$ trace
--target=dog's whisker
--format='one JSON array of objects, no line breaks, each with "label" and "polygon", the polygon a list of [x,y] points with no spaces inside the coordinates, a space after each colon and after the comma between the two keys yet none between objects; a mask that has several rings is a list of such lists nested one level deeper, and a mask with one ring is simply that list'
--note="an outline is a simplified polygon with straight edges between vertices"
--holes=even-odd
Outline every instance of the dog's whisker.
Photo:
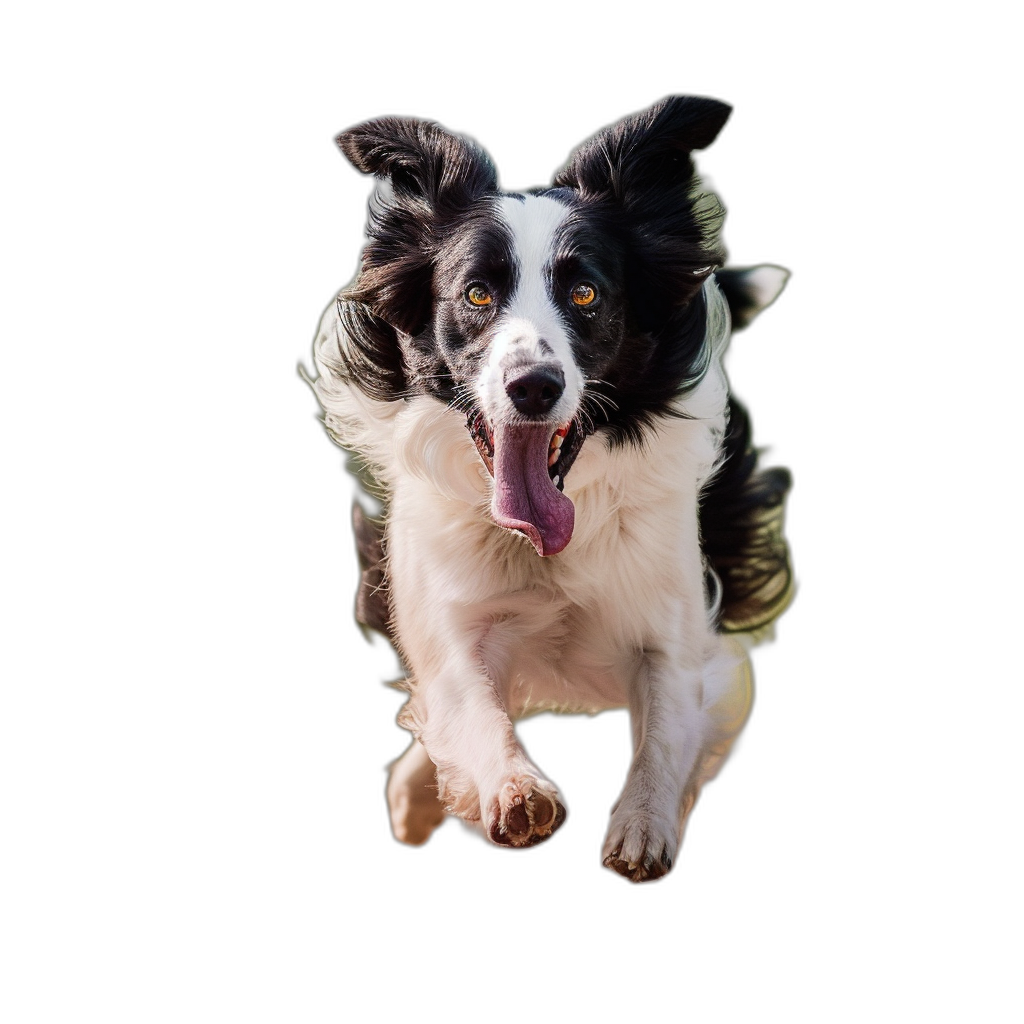
[{"label": "dog's whisker", "polygon": [[585,392],[584,397],[584,403],[591,405],[596,409],[604,413],[606,419],[611,417],[609,414],[616,412],[619,408],[618,404],[608,397],[599,393],[591,392]]},{"label": "dog's whisker", "polygon": [[604,381],[596,379],[588,379],[584,388],[582,402],[596,411],[606,422],[610,422],[613,414],[619,410],[619,404],[608,395],[601,391],[595,390],[595,386],[599,387],[603,386],[608,387],[614,386]]},{"label": "dog's whisker", "polygon": [[475,403],[474,395],[467,395],[454,398],[448,405],[449,409],[453,410],[467,416],[472,416],[476,408]]}]

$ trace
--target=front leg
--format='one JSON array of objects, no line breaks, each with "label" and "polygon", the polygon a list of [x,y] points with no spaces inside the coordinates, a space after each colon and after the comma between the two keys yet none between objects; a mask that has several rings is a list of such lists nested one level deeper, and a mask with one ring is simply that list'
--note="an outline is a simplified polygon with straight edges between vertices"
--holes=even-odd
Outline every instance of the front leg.
[{"label": "front leg", "polygon": [[[398,721],[417,737],[436,769],[438,797],[446,810],[468,821],[479,822],[487,838],[500,845],[527,846],[550,836],[564,820],[565,810],[552,783],[532,763],[516,737],[504,699],[504,688],[515,673],[513,665],[524,645],[536,642],[537,631],[549,625],[532,596],[493,592],[504,587],[505,560],[536,556],[518,549],[518,538],[511,538],[481,519],[476,507],[447,499],[409,478],[403,491],[396,491],[389,528],[389,576],[395,632],[410,673],[411,696]],[[456,419],[457,440],[465,441],[465,430]]]},{"label": "front leg", "polygon": [[412,697],[400,717],[399,722],[414,733],[437,769],[437,795],[447,811],[470,821],[479,822],[488,839],[498,845],[518,847],[533,845],[551,836],[567,815],[555,786],[541,774],[520,744],[496,687],[481,669],[457,671],[451,668],[442,674],[417,678],[412,685]]},{"label": "front leg", "polygon": [[748,661],[740,644],[716,636],[702,666],[687,670],[663,652],[645,652],[629,687],[629,704],[634,743],[634,756],[623,792],[614,807],[603,851],[603,864],[635,882],[661,878],[673,865],[687,819],[702,786],[717,770],[748,716],[753,694]]}]

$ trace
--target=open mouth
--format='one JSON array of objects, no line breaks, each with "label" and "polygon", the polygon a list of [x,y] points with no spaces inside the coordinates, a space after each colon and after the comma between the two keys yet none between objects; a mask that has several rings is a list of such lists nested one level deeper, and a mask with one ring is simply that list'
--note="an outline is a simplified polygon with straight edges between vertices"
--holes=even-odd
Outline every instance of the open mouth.
[{"label": "open mouth", "polygon": [[[560,491],[564,490],[565,477],[582,447],[585,437],[573,420],[553,431],[550,437],[547,450],[547,467],[549,476],[554,484]],[[489,473],[494,477],[495,435],[481,412],[474,412],[469,415],[467,426],[482,460]]]},{"label": "open mouth", "polygon": [[584,443],[585,435],[573,420],[553,430],[549,424],[504,425],[493,429],[482,413],[473,410],[467,420],[467,427],[484,464],[494,479],[492,515],[499,526],[526,534],[540,555],[558,554],[569,543],[574,525],[574,505],[564,493],[565,478]]}]

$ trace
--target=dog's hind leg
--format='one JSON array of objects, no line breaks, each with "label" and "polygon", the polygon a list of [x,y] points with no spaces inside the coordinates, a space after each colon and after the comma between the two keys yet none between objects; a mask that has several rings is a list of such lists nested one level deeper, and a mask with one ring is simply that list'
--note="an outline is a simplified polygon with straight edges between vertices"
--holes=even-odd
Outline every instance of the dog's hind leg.
[{"label": "dog's hind leg", "polygon": [[387,797],[393,834],[397,840],[413,845],[423,844],[446,816],[439,800],[436,777],[436,769],[421,743],[414,739],[409,748],[391,765],[387,786]]}]

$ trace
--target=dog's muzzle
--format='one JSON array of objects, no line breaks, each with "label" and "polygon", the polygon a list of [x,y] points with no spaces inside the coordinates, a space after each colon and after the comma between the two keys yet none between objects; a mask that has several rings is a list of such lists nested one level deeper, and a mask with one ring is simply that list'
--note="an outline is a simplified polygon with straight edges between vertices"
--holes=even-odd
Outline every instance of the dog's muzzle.
[{"label": "dog's muzzle", "polygon": [[513,366],[504,375],[505,391],[519,418],[517,422],[492,425],[481,411],[473,410],[468,417],[467,427],[484,464],[494,479],[491,513],[498,526],[525,534],[541,556],[557,554],[567,546],[572,536],[575,518],[574,504],[564,493],[565,477],[586,438],[575,418],[554,427],[548,417],[564,392],[564,375],[556,363]]}]

